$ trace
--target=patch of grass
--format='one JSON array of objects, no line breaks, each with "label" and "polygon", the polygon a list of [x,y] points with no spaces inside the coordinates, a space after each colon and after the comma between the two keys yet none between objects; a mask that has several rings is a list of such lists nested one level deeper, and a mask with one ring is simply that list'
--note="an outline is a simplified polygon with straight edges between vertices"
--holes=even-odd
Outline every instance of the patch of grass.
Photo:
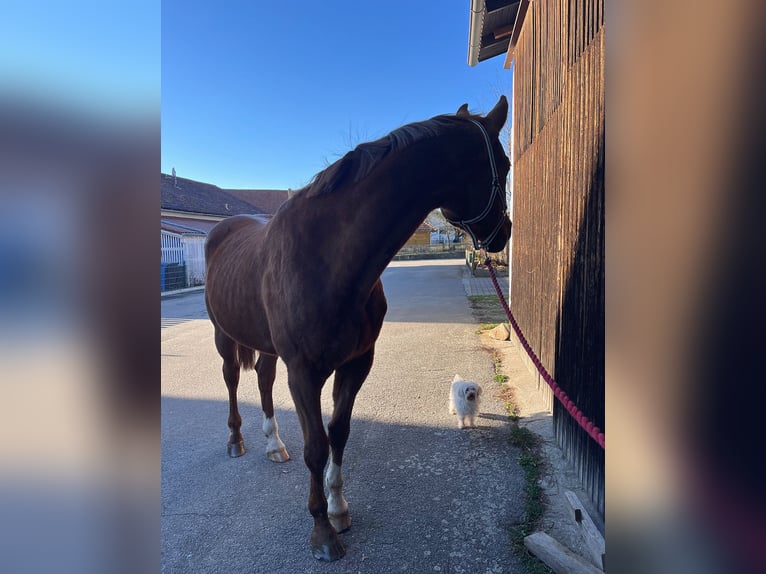
[{"label": "patch of grass", "polygon": [[509,377],[501,372],[502,368],[502,357],[498,352],[494,352],[493,355],[494,366],[495,374],[493,378],[494,381],[501,384],[507,382],[509,379]]},{"label": "patch of grass", "polygon": [[543,503],[543,494],[542,489],[539,483],[541,477],[540,460],[537,455],[526,454],[522,454],[519,458],[520,465],[524,471],[526,480],[525,489],[526,498],[525,505],[525,520],[531,524],[538,524],[544,514],[545,506]]},{"label": "patch of grass", "polygon": [[498,300],[496,295],[470,295],[468,297],[469,301],[476,303],[492,303]]},{"label": "patch of grass", "polygon": [[524,456],[528,456],[539,448],[540,444],[540,438],[525,427],[516,426],[512,429],[510,442],[514,446],[522,450]]},{"label": "patch of grass", "polygon": [[507,320],[507,318],[500,302],[496,295],[473,295],[468,297],[469,305],[476,320],[480,325],[491,325],[493,327]]},{"label": "patch of grass", "polygon": [[[521,523],[511,528],[509,534],[512,550],[521,560],[525,574],[551,574],[552,570],[528,551],[524,545],[524,538],[538,530],[546,508],[544,494],[540,485],[543,468],[543,464],[540,452],[540,438],[528,429],[518,425],[520,419],[519,406],[515,403],[513,389],[503,383],[508,382],[508,377],[502,373],[502,356],[496,350],[492,355],[495,373],[493,380],[500,384],[496,397],[503,402],[507,414],[513,426],[511,433],[510,444],[520,450],[518,461],[524,473],[524,513]],[[468,297],[473,314],[480,326],[477,335],[506,321],[505,312],[496,296],[478,295]]]},{"label": "patch of grass", "polygon": [[512,529],[511,534],[511,543],[515,551],[520,557],[524,570],[524,574],[550,574],[554,572],[544,563],[538,559],[528,551],[524,545],[524,538],[529,535],[534,533],[534,530],[528,530],[523,526]]},{"label": "patch of grass", "polygon": [[502,385],[496,396],[503,404],[509,419],[514,422],[518,421],[519,417],[518,406],[514,403],[513,390],[506,385]]},{"label": "patch of grass", "polygon": [[509,418],[512,422],[517,422],[520,417],[518,413],[518,406],[512,403],[505,403],[505,409],[507,414]]},{"label": "patch of grass", "polygon": [[513,424],[510,436],[510,445],[520,450],[518,461],[524,475],[524,511],[521,523],[511,529],[509,533],[510,541],[513,551],[522,561],[525,574],[548,574],[552,572],[545,564],[529,553],[524,545],[524,538],[538,530],[546,508],[544,495],[540,482],[543,470],[543,462],[540,454],[541,438],[525,427],[518,425],[520,419],[518,406],[514,401],[513,390],[506,385],[498,396],[503,401],[507,413]]},{"label": "patch of grass", "polygon": [[538,530],[546,508],[544,496],[540,483],[543,467],[542,459],[539,453],[541,439],[525,427],[520,427],[517,423],[511,433],[510,443],[521,450],[518,461],[524,473],[525,481],[524,489],[525,495],[523,522],[510,530],[510,540],[515,553],[521,558],[527,574],[547,574],[552,572],[545,564],[529,553],[524,545],[524,538]]}]

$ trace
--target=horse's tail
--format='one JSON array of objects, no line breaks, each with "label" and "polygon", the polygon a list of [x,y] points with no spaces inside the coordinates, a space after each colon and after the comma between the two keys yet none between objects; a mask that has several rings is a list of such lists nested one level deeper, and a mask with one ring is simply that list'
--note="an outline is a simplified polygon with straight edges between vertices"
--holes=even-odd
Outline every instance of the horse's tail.
[{"label": "horse's tail", "polygon": [[256,360],[256,351],[248,347],[244,346],[240,344],[237,344],[237,353],[239,362],[242,369],[246,370],[250,370],[254,369],[255,364]]}]

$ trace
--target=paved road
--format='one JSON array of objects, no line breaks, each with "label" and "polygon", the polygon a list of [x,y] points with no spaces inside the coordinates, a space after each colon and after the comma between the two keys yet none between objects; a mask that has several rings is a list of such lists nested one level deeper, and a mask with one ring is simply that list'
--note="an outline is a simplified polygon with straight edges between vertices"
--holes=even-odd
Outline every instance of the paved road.
[{"label": "paved road", "polygon": [[[509,428],[501,403],[494,397],[493,362],[481,346],[468,305],[463,280],[465,267],[459,260],[393,263],[382,275],[390,307],[376,350],[375,364],[357,399],[344,464],[345,492],[353,519],[352,529],[341,535],[348,554],[341,560],[330,564],[314,561],[307,545],[313,521],[307,511],[308,473],[302,461],[303,440],[286,384],[286,369],[280,361],[273,395],[281,435],[293,460],[279,465],[266,459],[255,373],[242,374],[239,397],[248,454],[235,460],[225,455],[228,434],[226,393],[201,292],[162,300],[162,571],[167,573],[230,572],[296,573],[313,572],[436,572],[449,573],[522,572],[517,559],[510,553],[508,529],[522,517],[523,481],[515,450],[508,445]],[[458,431],[455,417],[447,413],[448,388],[455,373],[480,381],[485,389],[478,429]],[[326,422],[331,409],[330,384],[325,386],[323,408]]]}]

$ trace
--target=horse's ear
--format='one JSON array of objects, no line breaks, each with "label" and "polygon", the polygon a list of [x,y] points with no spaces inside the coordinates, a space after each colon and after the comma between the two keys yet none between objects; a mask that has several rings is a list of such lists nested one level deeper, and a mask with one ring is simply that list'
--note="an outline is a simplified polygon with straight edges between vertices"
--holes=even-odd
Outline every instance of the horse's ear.
[{"label": "horse's ear", "polygon": [[491,111],[486,115],[485,122],[487,128],[498,134],[502,128],[506,121],[508,112],[508,103],[505,95],[501,95],[499,101]]},{"label": "horse's ear", "polygon": [[460,106],[455,115],[459,117],[466,117],[470,115],[468,111],[468,105],[469,104],[465,103],[464,104]]}]

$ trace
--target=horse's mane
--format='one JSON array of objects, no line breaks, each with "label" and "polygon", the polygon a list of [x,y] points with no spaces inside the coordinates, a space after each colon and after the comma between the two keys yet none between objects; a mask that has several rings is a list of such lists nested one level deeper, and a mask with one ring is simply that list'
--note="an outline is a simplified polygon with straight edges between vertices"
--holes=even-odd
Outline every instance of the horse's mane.
[{"label": "horse's mane", "polygon": [[315,196],[329,193],[345,185],[357,183],[368,175],[384,158],[409,146],[416,142],[443,134],[450,125],[454,125],[456,121],[456,115],[440,115],[424,121],[407,124],[396,129],[378,140],[361,144],[325,169],[314,176],[313,181],[299,192],[306,196]]}]

